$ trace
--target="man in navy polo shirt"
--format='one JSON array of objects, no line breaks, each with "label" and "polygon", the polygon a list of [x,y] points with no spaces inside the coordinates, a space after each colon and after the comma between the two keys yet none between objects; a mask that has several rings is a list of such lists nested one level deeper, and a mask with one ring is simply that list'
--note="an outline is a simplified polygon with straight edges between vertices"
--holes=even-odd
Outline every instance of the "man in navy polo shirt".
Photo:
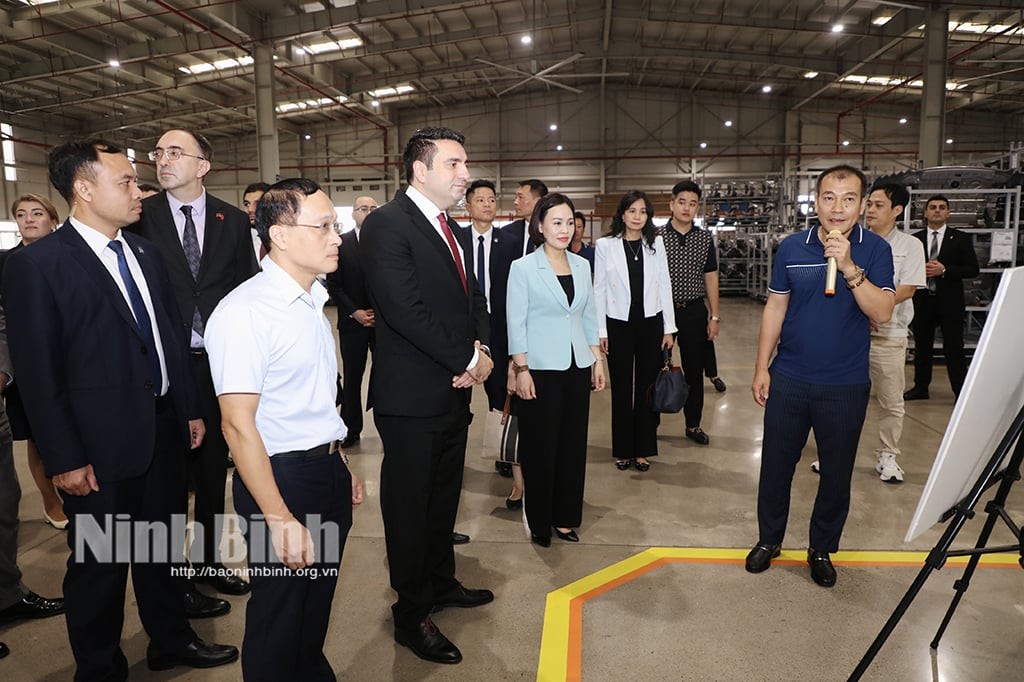
[{"label": "man in navy polo shirt", "polygon": [[[852,469],[870,395],[869,358],[871,325],[889,321],[894,307],[895,295],[891,248],[885,240],[857,224],[865,204],[867,181],[857,168],[842,164],[825,170],[818,176],[815,203],[820,223],[813,228],[793,235],[781,243],[773,267],[768,299],[762,316],[752,390],[755,401],[765,409],[758,503],[759,541],[746,557],[746,571],[761,573],[780,552],[788,517],[792,477],[811,428],[817,444],[821,476],[810,523],[808,561],[814,582],[826,588],[835,584],[836,574],[828,555],[836,551],[849,508]],[[834,296],[825,294],[827,259],[836,258],[839,276]]]}]

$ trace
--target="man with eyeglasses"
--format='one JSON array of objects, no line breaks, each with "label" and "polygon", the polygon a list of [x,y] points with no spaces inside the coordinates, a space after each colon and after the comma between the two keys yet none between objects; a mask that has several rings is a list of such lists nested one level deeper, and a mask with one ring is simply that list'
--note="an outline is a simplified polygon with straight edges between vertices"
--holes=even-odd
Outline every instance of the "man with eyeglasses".
[{"label": "man with eyeglasses", "polygon": [[[754,401],[765,409],[757,508],[759,540],[746,557],[745,568],[749,573],[761,573],[780,553],[788,519],[793,475],[810,432],[813,428],[820,465],[820,480],[810,522],[807,558],[812,580],[821,587],[833,587],[837,577],[829,555],[836,552],[849,510],[851,478],[870,393],[869,360],[871,326],[889,321],[895,304],[892,250],[886,241],[857,224],[866,200],[867,180],[861,171],[846,164],[824,170],[817,179],[815,202],[819,223],[782,241],[773,263],[768,299],[762,314],[752,390]],[[826,293],[828,259],[835,258],[839,277],[832,296]]]},{"label": "man with eyeglasses", "polygon": [[335,675],[323,650],[342,554],[355,507],[363,501],[363,486],[336,447],[347,431],[334,406],[337,365],[333,338],[322,309],[329,296],[317,275],[338,268],[339,233],[333,203],[313,180],[285,179],[268,188],[256,210],[257,229],[268,248],[262,271],[226,296],[210,318],[208,336],[213,378],[222,408],[224,429],[238,469],[232,485],[235,509],[244,520],[253,591],[246,607],[246,625],[242,651],[243,680],[335,680]]},{"label": "man with eyeglasses", "polygon": [[361,389],[369,351],[373,350],[375,317],[367,289],[359,249],[359,239],[363,223],[367,216],[378,207],[376,200],[368,196],[360,196],[355,200],[352,213],[356,228],[343,235],[338,249],[339,267],[326,275],[327,289],[337,308],[338,316],[337,324],[344,377],[342,395],[341,416],[349,430],[341,446],[346,449],[358,443],[363,425],[363,408]]},{"label": "man with eyeglasses", "polygon": [[196,530],[190,552],[195,577],[186,584],[186,612],[191,619],[227,614],[231,607],[227,601],[205,595],[196,588],[195,582],[206,583],[222,593],[240,595],[249,592],[249,583],[224,568],[218,556],[223,524],[228,447],[221,430],[221,415],[214,389],[204,338],[206,322],[223,297],[259,270],[252,245],[248,215],[237,208],[205,192],[204,179],[210,171],[213,150],[208,140],[197,131],[171,130],[162,135],[149,157],[155,163],[158,181],[165,191],[142,201],[142,218],[131,229],[157,245],[169,272],[173,292],[190,339],[191,359],[199,394],[201,411],[208,433],[202,445],[187,456],[187,470],[194,485]]}]

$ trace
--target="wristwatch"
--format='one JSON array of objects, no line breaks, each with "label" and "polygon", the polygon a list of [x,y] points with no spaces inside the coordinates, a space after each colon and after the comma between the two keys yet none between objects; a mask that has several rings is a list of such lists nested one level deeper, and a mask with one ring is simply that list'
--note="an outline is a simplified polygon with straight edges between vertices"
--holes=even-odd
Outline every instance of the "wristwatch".
[{"label": "wristwatch", "polygon": [[719,322],[721,321],[721,318],[718,316],[713,315],[709,317],[710,321]]},{"label": "wristwatch", "polygon": [[489,358],[492,357],[490,349],[487,345],[481,344],[479,348],[479,350],[489,357]]}]

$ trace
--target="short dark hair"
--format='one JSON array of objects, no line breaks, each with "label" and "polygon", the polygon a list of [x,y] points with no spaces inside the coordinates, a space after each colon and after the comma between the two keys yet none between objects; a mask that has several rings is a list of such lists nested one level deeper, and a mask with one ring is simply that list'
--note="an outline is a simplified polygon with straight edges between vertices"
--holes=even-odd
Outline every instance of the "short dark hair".
[{"label": "short dark hair", "polygon": [[567,205],[572,212],[575,213],[575,207],[571,200],[566,195],[559,193],[550,193],[543,196],[536,204],[530,219],[529,226],[529,236],[535,244],[541,244],[544,240],[540,227],[550,209],[562,205]]},{"label": "short dark hair", "polygon": [[822,181],[827,177],[834,175],[838,178],[841,179],[851,175],[859,179],[860,183],[860,193],[862,198],[865,198],[867,194],[867,179],[863,172],[856,168],[848,164],[839,164],[823,170],[818,176],[816,182],[816,193],[820,194]]},{"label": "short dark hair", "polygon": [[671,194],[674,200],[682,191],[691,192],[697,195],[698,199],[702,198],[702,190],[693,180],[684,180],[675,184],[672,189]]},{"label": "short dark hair", "polygon": [[581,211],[575,211],[574,214],[574,219],[577,220],[581,220],[585,222],[586,222],[586,219],[584,215]]},{"label": "short dark hair", "polygon": [[925,203],[925,208],[930,203],[934,201],[941,201],[945,203],[948,210],[949,205],[949,201],[947,197],[943,195],[934,195],[929,197]]},{"label": "short dark hair", "polygon": [[634,203],[640,200],[644,202],[647,214],[647,220],[642,230],[642,237],[646,242],[648,247],[652,249],[656,235],[656,228],[653,222],[654,212],[653,204],[650,198],[645,192],[638,190],[630,190],[622,196],[612,220],[611,231],[611,236],[619,236],[625,233],[626,229],[623,217],[626,210]]},{"label": "short dark hair", "polygon": [[486,188],[491,190],[496,196],[496,187],[494,183],[485,179],[479,179],[473,181],[468,187],[465,193],[466,202],[470,201],[471,197],[476,190],[482,188]]},{"label": "short dark hair", "polygon": [[262,181],[258,181],[247,185],[243,192],[243,195],[258,191],[264,193],[270,189],[270,184]]},{"label": "short dark hair", "polygon": [[48,174],[50,182],[53,186],[70,205],[74,195],[73,185],[76,179],[83,177],[94,183],[96,179],[94,166],[100,163],[99,153],[124,154],[124,150],[116,144],[100,138],[90,138],[88,139],[74,140],[54,147],[48,154]]},{"label": "short dark hair", "polygon": [[910,193],[904,186],[894,183],[884,183],[873,186],[868,193],[869,195],[876,191],[883,191],[890,201],[893,207],[900,206],[906,208],[910,202]]},{"label": "short dark hair", "polygon": [[546,196],[549,191],[545,183],[537,179],[530,179],[519,182],[519,187],[528,186],[532,194],[539,198]]},{"label": "short dark hair", "polygon": [[162,191],[162,188],[148,183],[138,183],[138,187],[141,192],[156,192],[158,193]]},{"label": "short dark hair", "polygon": [[267,249],[272,248],[268,230],[273,224],[284,225],[293,224],[301,209],[301,200],[321,190],[319,184],[312,180],[304,178],[292,178],[282,180],[270,186],[257,203],[254,216],[254,223],[259,237]]},{"label": "short dark hair", "polygon": [[407,143],[403,155],[403,162],[406,182],[411,184],[414,177],[413,166],[415,161],[422,161],[428,168],[432,168],[432,163],[437,150],[435,140],[452,140],[464,146],[465,138],[461,133],[446,127],[427,127],[415,131]]}]

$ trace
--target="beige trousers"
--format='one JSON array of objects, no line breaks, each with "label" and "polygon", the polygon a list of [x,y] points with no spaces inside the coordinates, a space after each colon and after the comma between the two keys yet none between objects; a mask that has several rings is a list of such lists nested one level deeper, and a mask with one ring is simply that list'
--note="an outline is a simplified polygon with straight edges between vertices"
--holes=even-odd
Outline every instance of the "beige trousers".
[{"label": "beige trousers", "polygon": [[905,367],[906,359],[907,337],[900,338],[872,336],[870,348],[870,377],[881,411],[879,422],[879,445],[875,450],[875,454],[885,451],[900,455],[898,444],[903,430],[903,421],[905,412],[903,395],[906,385]]}]

